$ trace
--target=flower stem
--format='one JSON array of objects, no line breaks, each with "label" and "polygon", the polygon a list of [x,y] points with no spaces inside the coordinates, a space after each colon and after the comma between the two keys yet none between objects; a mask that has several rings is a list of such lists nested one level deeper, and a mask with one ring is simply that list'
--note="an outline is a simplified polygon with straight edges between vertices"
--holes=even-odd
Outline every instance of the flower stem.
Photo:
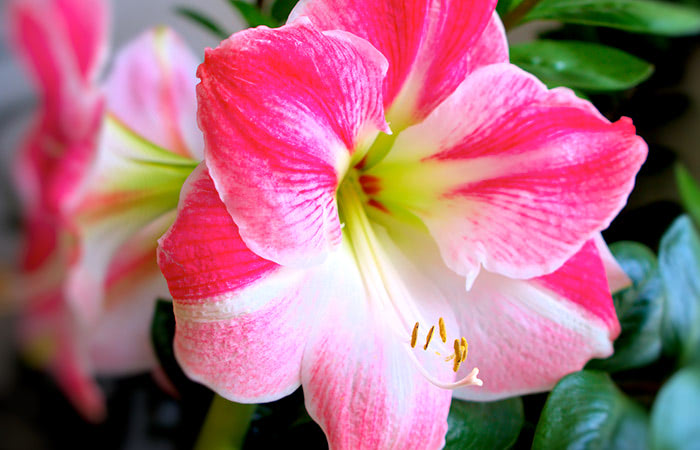
[{"label": "flower stem", "polygon": [[229,401],[215,394],[195,446],[195,450],[238,450],[242,449],[245,437],[256,406],[255,404],[240,404]]},{"label": "flower stem", "polygon": [[504,16],[503,21],[504,26],[507,31],[517,26],[521,21],[541,0],[524,0],[512,10]]}]

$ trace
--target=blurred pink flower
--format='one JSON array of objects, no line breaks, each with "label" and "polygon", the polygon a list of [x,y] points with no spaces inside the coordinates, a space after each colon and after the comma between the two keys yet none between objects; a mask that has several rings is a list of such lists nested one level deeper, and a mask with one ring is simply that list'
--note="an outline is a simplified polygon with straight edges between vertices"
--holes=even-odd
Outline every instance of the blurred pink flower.
[{"label": "blurred pink flower", "polygon": [[[92,377],[96,373],[121,374],[152,368],[155,364],[148,333],[154,298],[168,293],[155,261],[156,240],[173,220],[167,209],[174,209],[182,182],[196,164],[196,151],[203,146],[195,122],[194,72],[197,62],[174,33],[162,28],[144,34],[127,46],[116,58],[112,73],[103,87],[97,81],[100,63],[106,51],[107,10],[105,2],[78,0],[15,0],[9,4],[10,35],[16,49],[34,77],[41,98],[36,120],[22,147],[15,170],[21,196],[25,226],[22,288],[21,344],[32,362],[49,370],[81,413],[90,420],[100,420],[105,414],[103,398]],[[167,175],[143,169],[161,163],[160,170],[167,170],[170,161],[177,167]]]},{"label": "blurred pink flower", "polygon": [[[301,0],[285,27],[273,30],[263,27],[239,32],[207,52],[198,72],[198,120],[205,138],[205,162],[191,176],[182,191],[176,222],[160,241],[159,262],[173,296],[177,325],[175,352],[187,375],[237,403],[275,401],[303,385],[307,409],[334,448],[437,448],[443,445],[451,397],[487,400],[546,390],[565,374],[580,369],[590,358],[608,356],[619,330],[603,262],[611,268],[611,281],[622,277],[608,255],[602,260],[596,244],[600,233],[624,205],[647,150],[627,117],[613,124],[568,89],[549,90],[534,77],[509,64],[504,30],[494,11],[496,1],[457,0]],[[468,363],[455,363],[464,335],[469,342]],[[485,385],[480,388],[471,368],[479,367]]]}]

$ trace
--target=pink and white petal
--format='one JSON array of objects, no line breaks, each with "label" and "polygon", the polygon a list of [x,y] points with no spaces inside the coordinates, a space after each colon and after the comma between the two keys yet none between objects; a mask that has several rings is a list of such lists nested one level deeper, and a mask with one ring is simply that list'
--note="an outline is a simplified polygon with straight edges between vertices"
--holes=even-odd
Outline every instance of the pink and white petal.
[{"label": "pink and white petal", "polygon": [[95,372],[113,375],[130,374],[151,369],[157,365],[152,349],[150,334],[150,327],[155,301],[159,298],[168,298],[169,294],[166,282],[161,273],[156,260],[157,240],[175,219],[175,210],[152,222],[129,239],[113,256],[105,282],[103,313],[89,331],[86,340],[89,344],[90,357]]},{"label": "pink and white petal", "polygon": [[609,356],[613,350],[612,343],[620,331],[603,266],[593,241],[588,241],[579,252],[557,271],[547,276],[530,280],[517,280],[482,271],[469,292],[465,290],[464,279],[445,266],[435,242],[422,230],[396,223],[394,219],[385,214],[384,219],[391,222],[391,238],[410,260],[420,261],[424,275],[440,287],[442,296],[450,300],[461,334],[466,337],[469,345],[467,360],[458,373],[458,377],[464,376],[473,367],[479,368],[483,386],[458,388],[454,396],[465,399],[486,401],[547,390],[566,374],[580,370],[589,359]]},{"label": "pink and white petal", "polygon": [[[439,448],[443,446],[452,391],[434,386],[420,371],[408,352],[414,352],[429,375],[446,382],[454,380],[451,362],[446,362],[444,349],[441,356],[435,356],[434,349],[444,347],[436,335],[427,353],[422,348],[410,349],[411,330],[404,326],[405,335],[396,335],[397,312],[382,306],[381,298],[370,298],[352,257],[346,264],[342,282],[337,283],[330,298],[322,310],[306,345],[301,373],[307,411],[324,430],[331,448],[345,449],[396,448]],[[421,342],[430,323],[422,323]],[[447,314],[448,323],[454,323],[451,316]],[[397,307],[410,306],[408,299],[402,298],[408,304]]]},{"label": "pink and white petal", "polygon": [[103,394],[83,360],[84,356],[75,354],[79,349],[73,348],[77,343],[80,347],[80,343],[73,342],[73,338],[67,342],[60,342],[63,338],[59,336],[59,351],[49,368],[53,374],[59,386],[74,406],[86,420],[95,423],[101,422],[107,417],[106,402]]},{"label": "pink and white petal", "polygon": [[326,30],[339,29],[347,31],[367,40],[389,59],[390,67],[384,87],[385,98],[384,103],[392,128],[396,131],[423,119],[463,81],[470,69],[470,52],[478,61],[487,53],[501,56],[505,35],[502,28],[491,26],[489,30],[489,39],[479,41],[479,50],[476,55],[472,50],[493,14],[496,2],[492,0],[482,1],[415,0],[407,1],[388,0],[372,1],[324,0],[306,0],[299,3],[288,20],[293,21],[300,17],[308,17],[316,25]]},{"label": "pink and white petal", "polygon": [[481,268],[513,278],[530,278],[552,272],[608,224],[624,205],[634,183],[634,177],[646,157],[647,147],[627,117],[612,124],[563,91],[549,91],[535,78],[511,65],[497,64],[478,69],[424,122],[402,132],[386,159],[367,173],[378,179],[376,199],[381,202],[398,204],[423,219],[437,241],[447,265],[465,277],[469,286]]},{"label": "pink and white petal", "polygon": [[[94,80],[97,76],[100,68],[106,57],[107,49],[107,39],[109,26],[108,19],[109,11],[108,4],[103,0],[93,0],[89,1],[79,0],[52,0],[65,24],[65,30],[71,44],[72,52],[75,56],[80,72],[86,80]],[[56,20],[57,16],[52,18]]]},{"label": "pink and white petal", "polygon": [[35,79],[42,95],[44,112],[51,122],[60,126],[63,133],[68,136],[82,135],[93,124],[89,112],[95,108],[100,99],[92,85],[106,51],[107,21],[107,7],[103,1],[63,0],[15,0],[10,5],[8,14],[11,41]]},{"label": "pink and white petal", "polygon": [[472,289],[456,307],[461,313],[463,331],[468,337],[470,345],[470,362],[480,367],[484,384],[482,389],[463,388],[455,392],[456,397],[473,400],[490,400],[548,390],[562,377],[569,373],[579,370],[592,358],[604,358],[613,353],[612,343],[620,331],[602,263],[593,243],[589,241],[580,251],[555,273],[533,280],[514,280],[484,272],[476,281]]},{"label": "pink and white petal", "polygon": [[261,402],[275,400],[291,393],[299,386],[301,358],[317,300],[330,288],[323,273],[314,269],[308,271],[285,268],[263,259],[249,250],[239,236],[237,228],[219,197],[205,166],[201,165],[191,176],[183,188],[177,220],[160,241],[158,260],[173,298],[177,325],[174,347],[179,363],[189,377],[206,385],[224,397],[239,402]]},{"label": "pink and white petal", "polygon": [[147,31],[132,41],[120,51],[116,58],[113,71],[104,86],[110,113],[143,138],[174,153],[199,160],[203,157],[203,139],[196,122],[196,69],[199,62],[176,33],[164,26]]},{"label": "pink and white petal", "polygon": [[619,264],[611,252],[601,234],[598,234],[594,239],[598,252],[602,260],[605,270],[611,292],[614,293],[632,285],[632,281]]},{"label": "pink and white petal", "polygon": [[468,50],[467,54],[468,62],[467,66],[469,74],[480,68],[488,65],[509,62],[509,51],[505,28],[498,14],[494,12],[486,27],[473,44]]},{"label": "pink and white petal", "polygon": [[335,191],[354,154],[360,155],[380,130],[387,131],[381,99],[381,85],[387,66],[385,58],[365,41],[345,33],[335,32],[323,34],[304,20],[272,31],[263,27],[238,32],[214,50],[208,50],[197,74],[202,81],[197,88],[199,104],[198,118],[205,137],[205,156],[210,173],[227,208],[237,225],[242,239],[251,250],[260,256],[284,265],[309,266],[322,260],[328,252],[339,244],[341,234],[335,199]]},{"label": "pink and white petal", "polygon": [[106,414],[104,397],[94,381],[89,363],[83,350],[83,341],[80,336],[80,328],[76,326],[65,304],[59,283],[51,289],[29,298],[19,324],[19,339],[23,352],[29,363],[48,371],[54,378],[59,387],[81,415],[88,421],[99,422],[103,420]]}]

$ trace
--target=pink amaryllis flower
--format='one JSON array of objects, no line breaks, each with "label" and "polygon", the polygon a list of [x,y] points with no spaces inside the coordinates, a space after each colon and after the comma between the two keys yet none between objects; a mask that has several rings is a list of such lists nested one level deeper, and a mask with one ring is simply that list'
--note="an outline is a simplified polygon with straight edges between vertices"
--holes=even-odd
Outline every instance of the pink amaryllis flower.
[{"label": "pink amaryllis flower", "polygon": [[[182,192],[176,222],[160,241],[159,262],[172,294],[177,322],[175,352],[186,374],[236,402],[263,402],[277,399],[303,386],[307,409],[335,448],[435,448],[443,446],[451,397],[486,400],[549,389],[562,375],[580,369],[589,358],[609,356],[619,327],[610,295],[599,235],[625,203],[647,149],[627,118],[611,123],[567,89],[549,90],[532,76],[509,64],[504,31],[494,11],[496,1],[411,0],[407,1],[302,0],[284,27],[274,30],[262,27],[237,33],[206,54],[198,73],[198,119],[205,138],[205,162],[191,175]],[[484,386],[479,385],[473,367],[479,367]],[[610,263],[612,281],[622,277]]]},{"label": "pink amaryllis flower", "polygon": [[48,369],[79,410],[89,419],[97,420],[105,414],[100,392],[86,373],[86,363],[74,334],[74,324],[61,290],[67,264],[71,257],[73,246],[63,207],[76,189],[93,157],[102,116],[103,100],[96,82],[106,43],[107,15],[105,4],[99,1],[67,0],[46,1],[34,0],[17,0],[9,3],[8,12],[9,38],[31,74],[39,93],[39,105],[35,120],[21,147],[14,173],[23,208],[24,242],[20,265],[22,284],[21,288],[23,314],[20,323],[21,343],[33,362]]},{"label": "pink amaryllis flower", "polygon": [[21,344],[31,361],[51,372],[67,395],[86,418],[99,421],[105,413],[102,395],[92,379],[94,374],[123,374],[153,368],[155,364],[148,333],[154,298],[168,294],[155,260],[156,240],[175,218],[167,209],[174,209],[182,183],[201,157],[195,156],[202,146],[195,120],[195,72],[197,61],[174,33],[164,28],[147,32],[125,47],[116,58],[112,72],[104,85],[98,83],[98,65],[106,50],[107,9],[104,2],[77,0],[14,0],[8,7],[10,34],[19,56],[26,62],[37,81],[41,101],[38,117],[22,148],[16,170],[25,216],[25,244],[21,281],[22,312],[20,324]]}]

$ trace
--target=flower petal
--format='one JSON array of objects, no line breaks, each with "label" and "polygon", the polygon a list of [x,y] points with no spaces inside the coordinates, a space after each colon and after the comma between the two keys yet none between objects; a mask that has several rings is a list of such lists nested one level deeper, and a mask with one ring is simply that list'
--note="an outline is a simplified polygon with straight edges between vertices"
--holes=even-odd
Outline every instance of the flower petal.
[{"label": "flower petal", "polygon": [[396,223],[396,219],[385,214],[383,219],[391,221],[391,237],[407,258],[420,262],[424,275],[432,280],[453,308],[461,335],[465,336],[469,345],[468,364],[461,369],[457,376],[464,376],[471,367],[478,367],[484,386],[460,388],[455,391],[455,396],[470,400],[492,400],[550,389],[562,375],[581,369],[589,359],[609,356],[613,351],[612,343],[620,330],[602,262],[593,241],[588,241],[578,253],[553,274],[530,280],[517,280],[482,271],[469,292],[465,290],[464,279],[446,267],[433,240],[422,230]]},{"label": "flower petal", "polygon": [[611,252],[601,234],[599,234],[594,239],[598,252],[603,262],[610,289],[614,293],[631,285],[632,281],[619,264]]},{"label": "flower petal", "polygon": [[60,285],[55,283],[53,287],[33,296],[26,302],[24,311],[19,323],[19,340],[25,357],[29,363],[40,367],[50,372],[59,387],[69,400],[85,419],[95,423],[104,419],[106,413],[103,395],[92,378],[89,362],[83,350],[84,342],[81,338],[80,327],[76,326],[63,298]]},{"label": "flower petal", "polygon": [[328,288],[322,276],[307,271],[283,268],[252,253],[241,240],[236,226],[223,204],[205,167],[201,165],[192,175],[183,188],[178,216],[172,227],[160,240],[158,260],[174,300],[177,328],[174,346],[179,363],[190,378],[202,382],[226,398],[240,402],[256,402],[271,401],[289,394],[300,385],[299,368],[315,300]]},{"label": "flower petal", "polygon": [[8,13],[11,39],[35,79],[42,95],[45,111],[51,122],[62,124],[62,130],[68,135],[77,134],[91,125],[91,120],[83,118],[83,112],[96,99],[92,84],[106,52],[107,20],[107,7],[104,1],[64,0],[18,0],[11,2]]},{"label": "flower petal", "polygon": [[461,325],[470,342],[471,362],[480,367],[484,384],[481,389],[463,388],[455,393],[457,397],[476,400],[490,400],[548,390],[564,375],[581,369],[590,358],[604,358],[613,353],[612,343],[620,331],[602,263],[593,242],[589,241],[580,251],[555,273],[529,281],[514,280],[484,272],[477,280],[465,300],[457,305],[461,314]]},{"label": "flower petal", "polygon": [[174,220],[175,210],[148,225],[137,233],[121,246],[112,259],[104,286],[105,290],[103,312],[86,333],[86,340],[89,344],[89,352],[94,371],[99,374],[119,375],[136,373],[154,368],[157,364],[151,345],[150,327],[156,298],[169,298],[167,286],[156,262],[157,240]]},{"label": "flower petal", "polygon": [[612,124],[593,111],[590,104],[563,90],[549,91],[535,78],[511,65],[497,64],[478,69],[426,121],[403,132],[386,158],[367,173],[377,179],[374,196],[379,203],[405,208],[422,219],[438,242],[444,259],[450,268],[467,277],[467,285],[472,283],[482,265],[486,270],[513,278],[529,278],[552,272],[598,232],[606,227],[624,205],[634,183],[634,177],[646,156],[647,148],[627,117]]},{"label": "flower petal", "polygon": [[352,158],[356,158],[380,130],[387,131],[381,103],[381,84],[387,67],[385,59],[365,41],[341,32],[322,34],[304,21],[273,30],[262,27],[243,31],[234,35],[214,50],[208,50],[198,72],[199,122],[205,137],[207,167],[229,212],[238,226],[241,237],[254,253],[283,265],[310,265],[323,259],[327,252],[339,244],[341,235],[335,200],[335,191]]},{"label": "flower petal", "polygon": [[[493,15],[496,1],[490,0],[451,1],[447,0],[388,0],[366,1],[340,0],[301,0],[290,16],[290,22],[302,16],[309,17],[314,24],[325,30],[342,29],[369,41],[389,59],[390,65],[384,88],[385,104],[392,127],[395,131],[423,119],[462,82],[470,69],[470,50],[476,43],[490,19],[498,21]],[[489,29],[489,39],[479,41],[480,51],[471,58],[483,61],[485,54],[502,55],[505,34],[502,28],[492,25]]]},{"label": "flower petal", "polygon": [[[361,280],[357,279],[346,286],[339,286],[334,292],[329,307],[325,309],[307,344],[302,369],[302,380],[307,411],[323,428],[331,448],[345,449],[398,448],[442,448],[447,427],[447,418],[452,392],[432,385],[418,370],[406,354],[408,339],[404,342],[399,341],[386,324],[388,319],[372,306],[371,299],[363,298]],[[450,363],[435,355],[429,352],[433,358],[448,367]],[[359,289],[352,289],[352,284],[357,284]]]},{"label": "flower petal", "polygon": [[79,239],[80,255],[72,265],[67,284],[67,297],[77,314],[89,322],[96,320],[102,307],[104,288],[108,269],[115,253],[124,243],[141,230],[149,226],[156,226],[152,239],[152,244],[171,224],[162,218],[176,208],[180,190],[185,180],[195,166],[196,162],[150,144],[112,116],[108,116],[104,124],[97,159],[70,207],[70,215]]},{"label": "flower petal", "polygon": [[148,31],[134,40],[117,54],[113,70],[105,86],[109,112],[143,138],[174,153],[199,160],[203,157],[203,139],[196,123],[196,96],[195,92],[197,60],[178,35],[168,28],[162,27]]}]

